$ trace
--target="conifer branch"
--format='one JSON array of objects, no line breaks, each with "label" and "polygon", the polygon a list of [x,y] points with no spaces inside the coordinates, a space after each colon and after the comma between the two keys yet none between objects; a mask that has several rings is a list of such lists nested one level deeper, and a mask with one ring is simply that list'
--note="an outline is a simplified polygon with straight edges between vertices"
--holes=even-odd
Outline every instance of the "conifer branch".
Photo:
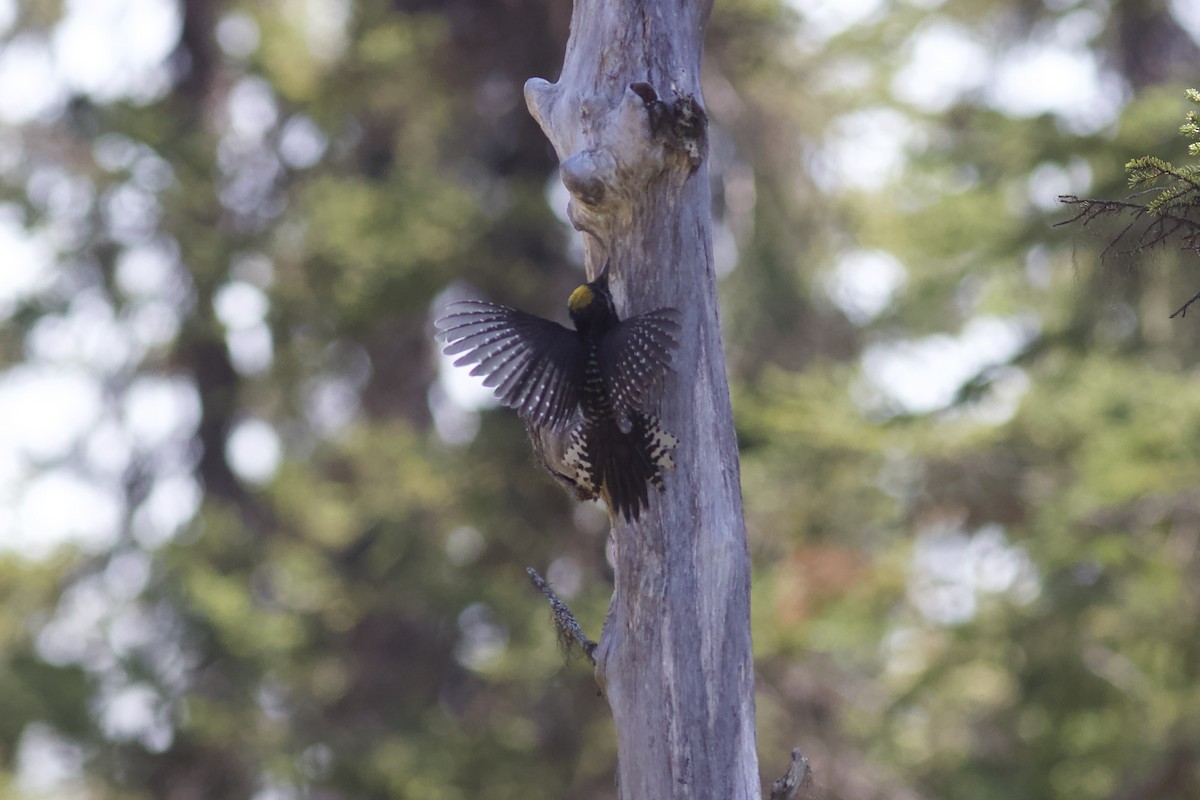
[{"label": "conifer branch", "polygon": [[[1078,197],[1074,195],[1060,195],[1059,202],[1076,208],[1076,215],[1054,227],[1078,223],[1084,227],[1104,216],[1127,214],[1133,218],[1109,242],[1099,256],[1103,261],[1144,221],[1129,252],[1136,253],[1175,241],[1179,242],[1182,249],[1200,257],[1200,164],[1175,165],[1158,157],[1147,155],[1127,161],[1125,167],[1130,187],[1142,189],[1124,201]],[[1191,156],[1200,156],[1200,112],[1188,111],[1180,131],[1181,135],[1194,140],[1187,149]],[[1200,300],[1199,292],[1171,314],[1169,318],[1184,317],[1189,306]],[[1188,100],[1200,107],[1200,92],[1190,88],[1187,93]],[[1151,193],[1155,195],[1147,202],[1135,202],[1134,198]]]}]

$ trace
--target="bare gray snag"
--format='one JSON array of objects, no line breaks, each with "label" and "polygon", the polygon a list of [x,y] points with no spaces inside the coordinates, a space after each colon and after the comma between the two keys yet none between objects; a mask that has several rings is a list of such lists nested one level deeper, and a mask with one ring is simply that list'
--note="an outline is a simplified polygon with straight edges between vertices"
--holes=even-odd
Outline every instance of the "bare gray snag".
[{"label": "bare gray snag", "polygon": [[[687,99],[700,98],[699,71],[703,32],[712,0],[576,1],[562,75],[556,84],[533,78],[525,86],[527,104],[560,156],[562,181],[571,194],[570,219],[583,234],[590,279],[609,261],[613,296],[623,317],[666,305],[683,312],[683,337],[661,405],[663,426],[681,439],[665,489],[633,525],[614,518],[617,587],[596,653],[596,676],[611,706],[617,730],[619,794],[623,800],[747,800],[761,797],[756,755],[749,608],[749,564],[739,485],[739,468],[719,326],[711,243],[711,210],[702,140],[688,140]],[[683,135],[664,130],[654,117],[666,109],[682,124]]]}]

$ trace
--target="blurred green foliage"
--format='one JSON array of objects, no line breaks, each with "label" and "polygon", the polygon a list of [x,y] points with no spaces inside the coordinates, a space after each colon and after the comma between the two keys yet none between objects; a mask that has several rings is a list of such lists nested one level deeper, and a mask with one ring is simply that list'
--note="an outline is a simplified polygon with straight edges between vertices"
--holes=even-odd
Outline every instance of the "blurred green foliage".
[{"label": "blurred green foliage", "polygon": [[[179,44],[146,85],[112,97],[80,90],[0,133],[0,193],[21,229],[51,242],[48,278],[1,307],[0,360],[15,372],[31,366],[83,369],[102,387],[102,410],[74,443],[50,458],[22,451],[8,469],[15,509],[40,475],[78,472],[114,498],[120,510],[107,537],[13,548],[0,560],[0,798],[613,798],[614,731],[585,661],[563,659],[542,600],[526,585],[524,567],[546,571],[591,634],[598,634],[609,596],[605,519],[598,508],[577,506],[539,473],[518,419],[507,413],[456,406],[432,345],[430,320],[447,293],[473,293],[558,318],[579,276],[573,233],[554,211],[557,162],[521,99],[528,76],[556,77],[565,45],[570,4],[518,1],[186,2],[179,14]],[[816,772],[816,797],[860,799],[1184,800],[1200,796],[1200,333],[1191,320],[1166,316],[1197,289],[1191,253],[1102,254],[1118,227],[1053,228],[1070,214],[1054,204],[1058,193],[1118,198],[1126,189],[1122,165],[1134,156],[1177,153],[1179,121],[1200,55],[1171,3],[1006,0],[886,3],[846,25],[819,4],[729,0],[715,4],[706,48],[705,97],[713,124],[711,172],[730,376],[755,577],[753,601],[761,763],[769,781],[799,744]],[[916,94],[906,71],[933,33],[953,39],[1001,75],[1008,59],[1044,46],[1091,62],[1102,90],[1060,98],[1067,110],[1016,107],[966,68],[954,93]],[[165,408],[167,432],[130,402],[146,378],[179,378],[188,389]],[[25,3],[4,35],[8,43],[52,31],[72,4]],[[31,543],[47,532],[16,511],[8,527]],[[952,64],[917,81],[918,91],[957,75]]]}]

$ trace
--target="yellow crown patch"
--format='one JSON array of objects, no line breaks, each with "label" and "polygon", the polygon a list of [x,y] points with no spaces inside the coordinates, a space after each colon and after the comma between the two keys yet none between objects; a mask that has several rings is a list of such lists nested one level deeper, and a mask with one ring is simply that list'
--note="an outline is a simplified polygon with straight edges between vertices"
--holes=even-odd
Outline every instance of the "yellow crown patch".
[{"label": "yellow crown patch", "polygon": [[594,298],[594,292],[588,285],[582,285],[573,291],[568,300],[569,309],[576,312],[580,311],[590,305]]}]

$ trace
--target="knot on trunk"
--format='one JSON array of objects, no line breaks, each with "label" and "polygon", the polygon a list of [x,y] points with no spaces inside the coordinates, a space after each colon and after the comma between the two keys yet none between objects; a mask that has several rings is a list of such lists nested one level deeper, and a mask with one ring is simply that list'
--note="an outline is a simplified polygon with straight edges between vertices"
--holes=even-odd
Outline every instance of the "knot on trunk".
[{"label": "knot on trunk", "polygon": [[630,83],[614,101],[599,95],[581,97],[566,93],[562,86],[535,77],[525,84],[527,106],[555,148],[561,162],[560,175],[571,197],[567,215],[578,230],[601,234],[612,227],[614,221],[632,215],[634,199],[644,196],[645,185],[663,177],[681,184],[699,168],[707,152],[707,117],[700,103],[690,94],[678,95],[671,100],[663,100],[648,82]]}]

